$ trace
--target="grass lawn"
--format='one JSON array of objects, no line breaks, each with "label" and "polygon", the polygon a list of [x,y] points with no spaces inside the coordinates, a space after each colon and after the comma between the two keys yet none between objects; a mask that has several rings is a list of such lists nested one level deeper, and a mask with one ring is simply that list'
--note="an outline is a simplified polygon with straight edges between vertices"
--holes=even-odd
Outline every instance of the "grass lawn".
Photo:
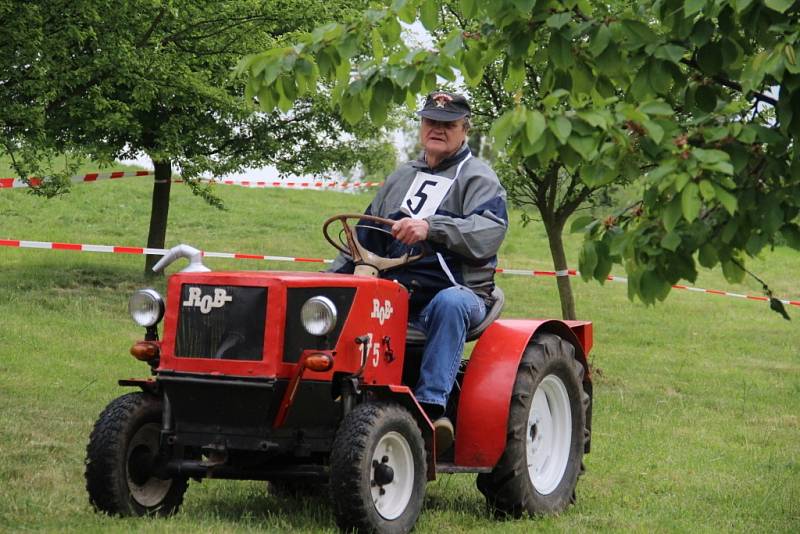
[{"label": "grass lawn", "polygon": [[[587,471],[579,483],[577,504],[558,517],[498,522],[489,517],[471,475],[445,475],[429,485],[417,532],[552,531],[687,531],[798,532],[800,519],[800,308],[790,307],[791,323],[768,310],[766,303],[677,291],[654,308],[628,302],[624,285],[574,282],[579,317],[595,322],[595,382],[593,451],[586,457]],[[95,418],[108,402],[125,391],[116,385],[117,378],[147,375],[147,367],[128,356],[128,347],[144,333],[127,316],[127,298],[142,284],[143,256],[0,248],[0,530],[212,532],[275,531],[334,531],[333,515],[326,499],[292,500],[267,494],[263,483],[208,480],[190,485],[181,513],[167,520],[109,518],[94,513],[88,503],[83,477],[85,446]],[[174,184],[167,246],[185,242],[203,250],[330,258],[334,254],[321,237],[321,223],[329,214],[363,210],[371,195],[218,186],[229,211],[217,211]],[[149,177],[75,185],[68,196],[50,200],[38,199],[21,190],[0,190],[0,238],[97,244],[144,246],[152,186]],[[498,278],[507,295],[506,317],[557,317],[560,309],[553,278],[506,276]],[[517,212],[501,254],[501,268],[552,269],[542,226],[521,227]],[[800,252],[779,248],[748,264],[783,298],[800,299]],[[320,269],[319,265],[207,258],[205,263],[214,269]],[[703,272],[697,286],[758,294],[758,285],[729,286],[718,271]],[[576,266],[579,236],[568,239],[570,263]]]}]

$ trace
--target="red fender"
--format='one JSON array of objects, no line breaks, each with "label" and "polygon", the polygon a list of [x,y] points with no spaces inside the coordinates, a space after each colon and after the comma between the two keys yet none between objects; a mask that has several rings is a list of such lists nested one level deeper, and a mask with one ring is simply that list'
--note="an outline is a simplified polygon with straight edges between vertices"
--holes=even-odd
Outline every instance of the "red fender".
[{"label": "red fender", "polygon": [[592,323],[581,321],[536,320],[496,320],[481,336],[469,360],[462,386],[458,409],[455,445],[455,464],[459,466],[493,468],[500,458],[505,448],[512,389],[515,381],[520,360],[526,347],[537,331],[544,331],[555,334],[572,343],[576,348],[576,356],[586,369],[584,381],[590,382],[586,357],[592,345]]}]

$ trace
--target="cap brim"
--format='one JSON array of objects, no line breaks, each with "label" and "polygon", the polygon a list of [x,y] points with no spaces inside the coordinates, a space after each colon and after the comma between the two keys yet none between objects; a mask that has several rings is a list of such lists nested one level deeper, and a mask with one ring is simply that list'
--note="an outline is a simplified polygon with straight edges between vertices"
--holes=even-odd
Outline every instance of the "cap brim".
[{"label": "cap brim", "polygon": [[443,109],[425,109],[417,111],[417,115],[437,121],[450,122],[466,117],[469,114],[465,112],[456,112]]}]

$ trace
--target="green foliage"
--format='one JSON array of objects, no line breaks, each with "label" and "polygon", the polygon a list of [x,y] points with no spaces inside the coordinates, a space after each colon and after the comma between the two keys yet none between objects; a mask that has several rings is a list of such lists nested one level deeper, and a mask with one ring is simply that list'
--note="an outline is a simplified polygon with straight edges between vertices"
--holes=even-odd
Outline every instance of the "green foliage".
[{"label": "green foliage", "polygon": [[[282,88],[276,81],[282,68],[284,76],[302,76],[292,65],[300,61],[318,65],[304,85],[313,94],[317,78],[334,83],[333,100],[345,120],[355,124],[368,112],[372,120],[382,120],[384,102],[414,106],[418,94],[433,90],[441,78],[452,81],[460,73],[469,84],[477,131],[493,139],[493,148],[503,155],[494,162],[515,204],[537,206],[550,233],[559,234],[569,216],[583,203],[589,202],[614,180],[614,160],[608,153],[620,153],[609,141],[608,125],[612,120],[607,112],[594,109],[590,104],[594,84],[591,71],[574,63],[570,47],[572,11],[559,9],[545,17],[536,15],[536,23],[527,21],[536,3],[531,1],[501,2],[497,13],[481,2],[427,2],[397,1],[388,9],[370,11],[364,19],[347,25],[322,27],[297,39],[293,46],[270,50],[243,60],[238,69],[249,72],[251,82],[261,91],[274,94],[265,102],[268,110],[276,101],[273,95]],[[438,40],[438,51],[412,49],[399,37],[397,21],[412,22],[417,16]],[[342,40],[360,40],[353,50],[368,46],[379,52],[365,58],[342,50]],[[571,93],[566,88],[570,84],[581,92],[575,108],[570,110]],[[592,165],[582,170],[577,164],[583,158],[592,158]],[[565,87],[552,87],[550,92],[538,91],[543,82],[552,86],[557,83]],[[552,74],[551,60],[562,69],[557,77]],[[336,70],[345,64],[347,72]]]},{"label": "green foliage", "polygon": [[[416,95],[432,89],[439,75],[451,80],[459,71],[478,101],[479,116],[490,120],[494,145],[512,171],[506,181],[513,198],[538,206],[545,223],[560,228],[569,214],[601,188],[640,179],[643,191],[640,201],[592,228],[580,268],[602,281],[606,263],[622,263],[635,283],[631,294],[649,303],[665,297],[674,282],[696,277],[695,259],[700,250],[712,250],[723,266],[744,255],[753,256],[785,235],[794,236],[800,205],[800,151],[797,140],[800,129],[800,2],[772,0],[736,1],[654,0],[632,5],[550,1],[440,2],[441,11],[425,1],[397,0],[388,8],[373,10],[363,19],[297,37],[295,44],[247,58],[239,65],[259,90],[280,92],[280,85],[264,72],[276,69],[282,77],[298,75],[293,65],[302,60],[321,67],[309,70],[306,86],[310,92],[319,78],[335,83],[332,100],[349,122],[357,123],[376,97],[378,86],[397,103],[413,102]],[[445,24],[435,32],[439,44],[435,50],[412,50],[399,40],[397,19],[409,22],[418,16],[429,29],[443,12]],[[357,58],[353,51],[379,41],[382,54]],[[738,271],[728,268],[732,280],[738,279]]]},{"label": "green foliage", "polygon": [[[670,134],[662,142],[650,135],[655,145],[641,142],[651,131],[644,121],[631,117],[643,127],[632,126],[648,159],[656,166],[644,176],[644,194],[640,202],[616,214],[612,224],[596,226],[587,238],[600,243],[610,243],[621,230],[630,237],[628,248],[608,252],[611,259],[624,264],[630,277],[641,282],[633,292],[648,303],[662,297],[654,281],[671,284],[680,279],[694,280],[696,260],[706,267],[721,262],[725,276],[732,281],[740,281],[745,274],[737,264],[745,255],[754,256],[794,229],[800,209],[797,138],[798,128],[789,103],[800,100],[800,78],[793,71],[793,51],[800,45],[797,2],[793,7],[765,2],[719,2],[712,8],[703,9],[706,2],[686,2],[682,12],[675,9],[676,2],[654,2],[651,9],[660,16],[657,24],[651,24],[661,46],[676,46],[685,52],[662,56],[673,75],[669,84],[650,82],[647,88],[638,73],[630,88],[664,99],[677,114],[657,121]],[[647,66],[650,59],[630,52],[627,62]],[[631,37],[631,45],[637,40],[647,48],[653,46],[652,37]]]},{"label": "green foliage", "polygon": [[[373,125],[348,126],[331,113],[328,96],[321,94],[295,101],[299,93],[307,93],[307,75],[290,78],[265,65],[263,75],[279,84],[279,92],[256,91],[242,79],[230,74],[241,56],[271,46],[329,20],[347,20],[366,5],[359,0],[272,2],[241,0],[207,3],[177,0],[166,3],[141,0],[121,3],[104,0],[12,2],[0,0],[0,19],[4,37],[0,42],[0,152],[14,156],[16,173],[22,178],[50,171],[39,164],[54,154],[69,150],[109,165],[116,158],[147,154],[152,160],[168,161],[189,180],[205,173],[219,175],[255,166],[276,165],[282,172],[319,173],[380,160],[393,162],[385,137]],[[250,100],[256,94],[265,100],[273,97],[283,112],[255,113]],[[287,64],[302,74],[317,70],[316,66],[300,61]],[[202,188],[192,188],[194,192],[212,200]]]},{"label": "green foliage", "polygon": [[[692,532],[795,532],[798,516],[800,377],[796,307],[789,309],[793,322],[777,320],[764,303],[677,291],[661,306],[626,305],[624,284],[575,284],[580,314],[594,321],[593,377],[595,392],[592,453],[585,456],[587,470],[577,488],[577,504],[557,516],[500,520],[487,511],[472,474],[443,475],[427,485],[426,502],[414,533],[435,533]],[[87,440],[96,416],[110,400],[131,390],[117,386],[119,378],[146,377],[150,370],[127,353],[145,331],[131,321],[126,308],[128,296],[142,284],[139,256],[120,254],[98,254],[0,247],[0,347],[0,410],[3,422],[0,449],[0,530],[52,532],[282,533],[337,532],[328,498],[285,498],[268,492],[263,481],[192,480],[181,513],[171,518],[119,518],[95,513],[88,502],[83,475]],[[360,211],[373,195],[218,186],[216,191],[230,209],[221,213],[196,201],[184,187],[173,190],[172,222],[168,246],[184,242],[205,250],[331,258],[334,251],[319,234],[323,220],[337,211]],[[145,177],[75,186],[67,197],[48,202],[16,190],[0,190],[3,238],[138,245],[146,238],[147,207],[152,186]],[[507,298],[503,318],[553,317],[560,313],[554,278],[498,275]],[[534,221],[526,228],[514,223],[500,253],[500,267],[550,270],[540,252],[549,246],[541,223]],[[767,276],[779,296],[800,301],[797,279],[797,252],[780,246],[750,267]],[[320,264],[204,258],[213,270],[320,270]],[[759,287],[750,280],[745,291],[727,285],[718,269],[700,272],[698,286],[752,293]],[[576,260],[583,236],[569,235],[566,246],[569,259]],[[243,231],[256,221],[269,221],[262,231]],[[168,268],[172,274],[185,266],[184,259]],[[163,293],[167,281],[155,280],[155,288]]]}]

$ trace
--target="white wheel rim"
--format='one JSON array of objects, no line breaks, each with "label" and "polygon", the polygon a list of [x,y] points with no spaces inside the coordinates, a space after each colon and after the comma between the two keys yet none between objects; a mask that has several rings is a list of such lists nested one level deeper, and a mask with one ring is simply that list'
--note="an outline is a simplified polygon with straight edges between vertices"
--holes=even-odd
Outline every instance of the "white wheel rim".
[{"label": "white wheel rim", "polygon": [[135,468],[136,454],[150,455],[155,456],[158,452],[160,428],[158,424],[149,423],[139,428],[129,444],[127,453],[126,466],[126,475],[128,487],[133,499],[143,507],[152,507],[161,503],[169,491],[172,483],[171,479],[160,479],[149,474],[145,481],[141,475],[130,471]]},{"label": "white wheel rim", "polygon": [[[376,447],[369,467],[371,496],[376,510],[380,516],[387,520],[393,520],[399,517],[406,509],[412,495],[414,479],[414,461],[410,445],[400,433],[392,431],[382,436]],[[381,464],[389,465],[393,472],[393,477],[390,483],[379,485],[376,481],[376,466]]]},{"label": "white wheel rim", "polygon": [[553,492],[561,481],[568,463],[571,445],[572,423],[569,398],[565,385],[557,376],[550,374],[541,381],[534,394],[529,413],[526,438],[526,450],[529,475],[533,485],[537,492],[543,495],[547,495]]}]

